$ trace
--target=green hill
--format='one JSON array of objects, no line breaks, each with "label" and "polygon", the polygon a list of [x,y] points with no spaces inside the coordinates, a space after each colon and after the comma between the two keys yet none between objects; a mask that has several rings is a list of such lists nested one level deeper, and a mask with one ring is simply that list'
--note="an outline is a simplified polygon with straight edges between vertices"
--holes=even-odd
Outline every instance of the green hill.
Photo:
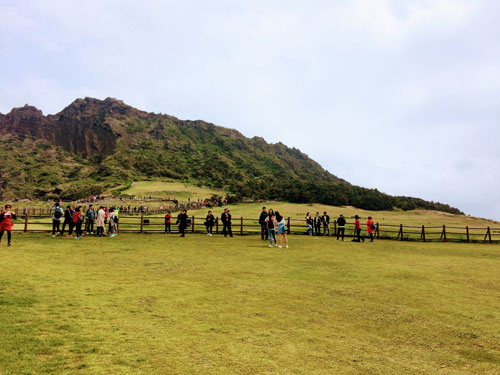
[{"label": "green hill", "polygon": [[221,127],[202,121],[184,121],[168,115],[143,112],[112,98],[102,100],[86,98],[77,100],[57,114],[45,116],[39,109],[29,106],[14,109],[7,115],[0,114],[0,145],[4,151],[4,162],[0,167],[0,199],[24,198],[47,199],[58,197],[65,199],[75,199],[103,192],[118,186],[152,178],[190,182],[210,188],[228,190],[234,198],[282,199],[294,202],[315,202],[337,205],[351,205],[362,208],[379,210],[397,208],[408,209],[421,208],[460,213],[460,211],[447,205],[405,197],[393,197],[375,190],[354,186],[330,173],[298,149],[288,147],[282,143],[270,144],[260,137],[248,138],[235,130]]}]

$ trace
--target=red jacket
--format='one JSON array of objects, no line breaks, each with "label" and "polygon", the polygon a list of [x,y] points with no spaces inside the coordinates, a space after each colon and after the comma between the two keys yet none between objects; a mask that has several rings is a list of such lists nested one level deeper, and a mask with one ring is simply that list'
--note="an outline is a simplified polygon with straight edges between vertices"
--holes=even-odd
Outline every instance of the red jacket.
[{"label": "red jacket", "polygon": [[361,224],[359,219],[355,219],[354,226],[355,224],[355,229],[361,229]]},{"label": "red jacket", "polygon": [[11,231],[13,226],[12,220],[16,218],[16,215],[11,211],[2,211],[3,217],[4,217],[2,221],[0,223],[0,231]]},{"label": "red jacket", "polygon": [[75,211],[75,213],[73,215],[73,222],[76,224],[79,220],[79,219],[82,215],[82,213],[77,211]]},{"label": "red jacket", "polygon": [[368,233],[373,233],[374,229],[372,229],[372,224],[375,222],[371,219],[369,219],[366,224],[367,226]]}]

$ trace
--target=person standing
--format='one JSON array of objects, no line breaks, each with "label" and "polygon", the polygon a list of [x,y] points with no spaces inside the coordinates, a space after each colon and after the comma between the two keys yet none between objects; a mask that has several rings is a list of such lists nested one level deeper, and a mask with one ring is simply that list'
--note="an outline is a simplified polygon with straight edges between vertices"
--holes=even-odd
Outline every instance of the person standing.
[{"label": "person standing", "polygon": [[102,206],[98,209],[96,222],[97,230],[97,237],[102,237],[104,236],[105,218],[106,215],[104,210]]},{"label": "person standing", "polygon": [[354,224],[355,228],[355,237],[353,240],[354,242],[358,242],[365,241],[364,237],[361,236],[361,225],[360,220],[358,215],[355,215],[355,220]]},{"label": "person standing", "polygon": [[214,215],[212,213],[210,209],[206,217],[205,225],[207,230],[207,234],[208,236],[212,236],[212,232],[215,221]]},{"label": "person standing", "polygon": [[11,246],[12,244],[12,237],[11,233],[13,225],[13,224],[12,220],[16,220],[16,216],[11,210],[11,205],[7,204],[5,207],[5,210],[0,213],[0,243],[5,232],[7,232],[7,242],[8,240],[7,246]]},{"label": "person standing", "polygon": [[373,242],[374,240],[374,231],[376,227],[374,222],[371,216],[369,216],[366,224],[368,233],[370,238],[370,242]]},{"label": "person standing", "polygon": [[311,236],[313,235],[313,228],[314,222],[310,214],[308,213],[307,212],[306,219],[306,223],[308,228],[307,230],[307,234]]},{"label": "person standing", "polygon": [[96,213],[94,209],[92,204],[91,204],[86,212],[86,216],[87,230],[87,234],[93,234],[94,228],[94,224],[96,217]]},{"label": "person standing", "polygon": [[65,234],[64,233],[66,225],[68,225],[69,228],[67,237],[71,237],[72,235],[74,225],[73,216],[74,212],[71,207],[72,206],[68,205],[64,213],[64,221],[62,226],[61,235],[61,236]]},{"label": "person standing", "polygon": [[261,226],[261,239],[264,240],[268,240],[268,235],[266,219],[268,215],[266,209],[266,207],[262,207],[262,210],[259,219],[259,223]]},{"label": "person standing", "polygon": [[82,229],[82,225],[84,221],[82,212],[82,206],[78,206],[75,211],[73,215],[73,220],[75,227],[75,231],[76,237],[75,237],[77,240],[82,238],[83,233]]},{"label": "person standing", "polygon": [[315,235],[318,236],[321,234],[321,228],[322,220],[320,214],[319,216],[319,212],[316,212],[316,214],[314,220],[314,227]]},{"label": "person standing", "polygon": [[186,209],[183,209],[181,213],[178,215],[176,224],[177,223],[179,228],[179,232],[181,233],[180,237],[185,237],[186,227],[187,229],[187,223],[188,217]]},{"label": "person standing", "polygon": [[346,221],[342,214],[341,213],[339,217],[337,220],[337,239],[338,241],[340,236],[342,237],[342,241],[344,241],[345,229]]},{"label": "person standing", "polygon": [[226,238],[229,233],[230,237],[233,237],[231,226],[231,215],[228,209],[226,207],[221,217],[221,220],[223,225],[223,229],[222,233],[223,233]]},{"label": "person standing", "polygon": [[275,231],[276,225],[276,220],[273,209],[269,209],[268,215],[266,219],[267,228],[268,232],[269,240],[270,242],[269,247],[273,247],[273,239],[276,246],[277,242]]},{"label": "person standing", "polygon": [[279,243],[278,248],[282,248],[282,240],[284,237],[285,247],[288,248],[287,230],[285,222],[285,218],[277,211],[276,210],[275,219],[276,217],[277,228],[277,232],[279,240]]},{"label": "person standing", "polygon": [[55,202],[55,204],[53,208],[52,223],[52,237],[55,237],[60,235],[60,223],[64,215],[64,210],[60,207],[59,202]]},{"label": "person standing", "polygon": [[114,207],[113,209],[113,206],[110,210],[109,217],[109,233],[110,233],[109,237],[114,237],[117,235],[117,231],[118,217]]},{"label": "person standing", "polygon": [[321,219],[322,219],[324,235],[328,232],[328,236],[330,236],[330,218],[326,211],[325,211]]},{"label": "person standing", "polygon": [[171,211],[167,211],[167,212],[165,216],[165,234],[171,234],[171,220],[172,216],[170,212]]}]

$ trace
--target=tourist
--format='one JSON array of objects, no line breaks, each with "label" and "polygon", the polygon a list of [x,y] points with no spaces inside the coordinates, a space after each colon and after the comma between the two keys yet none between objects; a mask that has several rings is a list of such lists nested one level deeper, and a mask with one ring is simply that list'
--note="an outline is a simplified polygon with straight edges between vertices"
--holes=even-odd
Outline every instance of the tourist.
[{"label": "tourist", "polygon": [[165,234],[171,234],[171,220],[172,216],[170,212],[171,211],[167,211],[167,212],[165,216]]},{"label": "tourist", "polygon": [[97,228],[97,237],[102,237],[104,236],[105,228],[105,219],[106,215],[103,207],[101,206],[98,211],[97,214],[96,224]]},{"label": "tourist", "polygon": [[212,236],[212,232],[215,221],[215,218],[210,209],[206,217],[205,225],[207,230],[207,234],[208,236]]},{"label": "tourist", "polygon": [[11,246],[12,242],[11,235],[13,224],[12,220],[16,220],[16,216],[11,210],[11,205],[7,204],[5,207],[5,210],[0,213],[0,243],[1,241],[5,231],[7,232],[7,242],[8,240],[7,246]]},{"label": "tourist", "polygon": [[231,215],[228,209],[226,207],[221,217],[221,220],[223,225],[223,229],[222,234],[223,232],[225,238],[229,233],[230,237],[233,237],[231,226]]},{"label": "tourist", "polygon": [[345,229],[346,221],[342,214],[341,213],[339,217],[337,220],[337,241],[341,235],[342,241],[344,241]]},{"label": "tourist", "polygon": [[83,221],[84,221],[82,212],[82,206],[78,206],[75,211],[73,215],[73,220],[75,227],[75,231],[76,237],[75,237],[77,240],[82,238],[83,233],[82,228]]},{"label": "tourist", "polygon": [[320,215],[317,211],[314,220],[314,231],[316,236],[319,236],[321,233],[321,228],[322,220]]},{"label": "tourist", "polygon": [[322,219],[324,234],[325,236],[328,231],[328,236],[330,236],[330,218],[326,211],[325,211],[321,219]]},{"label": "tourist", "polygon": [[358,242],[365,241],[364,237],[362,236],[361,235],[361,225],[360,220],[358,215],[355,215],[355,220],[354,224],[355,228],[355,238],[351,241]]},{"label": "tourist", "polygon": [[368,233],[370,238],[370,242],[373,242],[374,240],[374,231],[376,228],[375,224],[371,216],[369,216],[366,224]]},{"label": "tourist", "polygon": [[285,247],[288,248],[287,229],[285,222],[285,218],[283,216],[282,217],[278,211],[276,211],[275,218],[276,218],[277,228],[277,232],[279,240],[279,243],[278,248],[282,248],[282,240],[284,237]]},{"label": "tourist", "polygon": [[52,219],[52,237],[55,237],[60,235],[60,223],[64,215],[64,210],[60,207],[59,202],[55,202],[55,204],[52,210],[53,210]]},{"label": "tourist", "polygon": [[306,223],[308,228],[307,230],[307,234],[311,236],[313,235],[313,229],[314,221],[311,216],[310,213],[307,213],[306,219]]},{"label": "tourist", "polygon": [[261,239],[264,240],[268,240],[268,236],[267,225],[266,219],[268,215],[266,209],[266,207],[262,207],[262,210],[259,219],[259,223],[261,226]]},{"label": "tourist", "polygon": [[68,235],[65,237],[71,237],[73,232],[74,224],[73,218],[74,210],[73,211],[70,205],[68,205],[64,213],[64,221],[62,226],[61,235],[63,235],[65,230],[66,225],[68,225],[69,229],[68,230]]},{"label": "tourist", "polygon": [[113,209],[113,206],[110,210],[109,217],[109,237],[114,237],[117,235],[117,231],[118,217],[114,207]]},{"label": "tourist", "polygon": [[85,217],[86,215],[87,234],[93,234],[94,228],[94,224],[96,217],[96,213],[94,209],[92,204],[91,204],[86,212]]},{"label": "tourist", "polygon": [[181,213],[178,215],[176,224],[178,224],[179,230],[180,234],[181,233],[180,237],[185,237],[185,233],[187,228],[187,223],[188,217],[186,209],[183,209]]},{"label": "tourist", "polygon": [[269,247],[273,247],[273,239],[276,246],[277,242],[275,231],[276,225],[276,220],[273,209],[269,209],[267,218],[266,219],[266,224],[268,232],[269,241],[270,241]]}]

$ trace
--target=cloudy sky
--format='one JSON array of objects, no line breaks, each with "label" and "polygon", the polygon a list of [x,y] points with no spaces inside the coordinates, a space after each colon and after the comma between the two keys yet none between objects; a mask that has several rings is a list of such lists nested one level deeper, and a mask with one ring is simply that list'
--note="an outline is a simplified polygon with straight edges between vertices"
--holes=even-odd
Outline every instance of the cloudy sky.
[{"label": "cloudy sky", "polygon": [[365,0],[239,1],[235,0],[161,1],[44,1],[0,0],[0,113],[28,103],[37,106],[46,114],[58,112],[78,97],[114,97],[143,110],[166,113],[185,119],[200,119],[240,130],[246,136],[262,135],[269,142],[281,142],[301,149],[334,174],[358,185],[377,188],[390,194],[415,196],[451,204],[472,215],[500,219],[500,14],[500,2],[491,0]]}]

